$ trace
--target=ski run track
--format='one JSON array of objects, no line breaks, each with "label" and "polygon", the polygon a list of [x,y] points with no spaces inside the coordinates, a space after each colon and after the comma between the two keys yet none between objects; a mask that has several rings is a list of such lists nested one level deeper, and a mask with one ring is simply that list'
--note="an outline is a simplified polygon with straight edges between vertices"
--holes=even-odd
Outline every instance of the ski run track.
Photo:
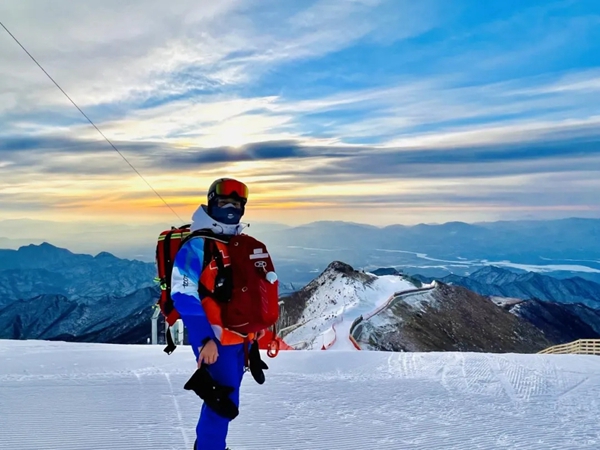
[{"label": "ski run track", "polygon": [[391,275],[377,277],[375,282],[366,287],[363,282],[346,278],[337,274],[331,279],[326,279],[324,285],[320,286],[308,301],[305,310],[305,316],[300,319],[301,323],[280,331],[284,341],[292,347],[300,349],[329,350],[355,350],[360,349],[357,343],[350,338],[350,329],[354,321],[360,317],[370,317],[387,308],[392,301],[399,297],[407,298],[415,294],[421,294],[436,287],[435,282],[418,289],[414,284],[402,277]]},{"label": "ski run track", "polygon": [[[234,450],[292,450],[449,449],[463,450],[484,449],[600,449],[600,359],[596,356],[570,355],[455,353],[400,353],[341,351],[282,351],[274,360],[263,356],[269,367],[266,384],[258,386],[248,373],[243,379],[240,416],[231,423],[228,444]],[[192,448],[201,400],[182,386],[196,368],[190,348],[182,345],[168,357],[159,346],[136,346],[35,341],[5,341],[0,341],[0,449],[5,450],[183,450]]]},{"label": "ski run track", "polygon": [[374,310],[362,315],[350,315],[346,313],[341,315],[333,324],[330,330],[323,334],[324,343],[320,349],[327,350],[361,350],[360,346],[352,336],[350,332],[355,319],[361,316],[366,320],[378,314],[386,309],[394,301],[400,298],[406,298],[410,296],[416,296],[435,289],[435,280],[431,285],[421,288],[410,289],[394,293],[384,302],[377,306]]}]

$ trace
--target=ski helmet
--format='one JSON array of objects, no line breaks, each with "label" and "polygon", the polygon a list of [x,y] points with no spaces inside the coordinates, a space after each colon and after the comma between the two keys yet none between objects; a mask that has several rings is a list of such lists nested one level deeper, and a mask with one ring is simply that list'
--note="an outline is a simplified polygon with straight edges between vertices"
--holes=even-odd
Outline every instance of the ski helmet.
[{"label": "ski helmet", "polygon": [[[209,188],[207,195],[208,203],[208,207],[207,212],[212,218],[223,223],[232,224],[238,223],[245,212],[245,207],[248,197],[248,187],[243,183],[237,180],[230,178],[221,178],[214,181]],[[222,207],[218,207],[218,200],[229,198],[237,200],[241,203],[241,208],[236,208],[231,205],[226,205]]]}]

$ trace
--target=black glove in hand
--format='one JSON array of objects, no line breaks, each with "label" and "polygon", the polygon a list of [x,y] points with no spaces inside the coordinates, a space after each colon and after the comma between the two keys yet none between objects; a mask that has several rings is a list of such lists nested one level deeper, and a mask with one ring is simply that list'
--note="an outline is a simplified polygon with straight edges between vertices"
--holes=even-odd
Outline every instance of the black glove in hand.
[{"label": "black glove in hand", "polygon": [[234,387],[219,385],[212,377],[209,373],[206,366],[202,365],[184,385],[184,389],[193,391],[214,411],[221,416],[233,420],[239,413],[238,407],[235,404],[228,396],[234,391]]},{"label": "black glove in hand", "polygon": [[254,341],[251,346],[249,353],[249,365],[250,371],[253,377],[257,383],[262,384],[265,382],[265,376],[263,370],[269,369],[268,368],[267,364],[261,360],[258,341]]}]

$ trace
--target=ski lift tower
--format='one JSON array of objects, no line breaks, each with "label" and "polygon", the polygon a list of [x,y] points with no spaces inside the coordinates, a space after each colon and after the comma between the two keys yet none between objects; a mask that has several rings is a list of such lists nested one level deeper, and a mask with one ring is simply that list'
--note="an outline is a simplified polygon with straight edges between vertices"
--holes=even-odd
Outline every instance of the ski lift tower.
[{"label": "ski lift tower", "polygon": [[158,305],[154,305],[154,312],[151,318],[151,345],[162,345],[166,344],[166,333],[170,331],[175,345],[180,345],[184,344],[185,338],[185,331],[182,319],[178,319],[168,331],[164,317],[161,313]]}]

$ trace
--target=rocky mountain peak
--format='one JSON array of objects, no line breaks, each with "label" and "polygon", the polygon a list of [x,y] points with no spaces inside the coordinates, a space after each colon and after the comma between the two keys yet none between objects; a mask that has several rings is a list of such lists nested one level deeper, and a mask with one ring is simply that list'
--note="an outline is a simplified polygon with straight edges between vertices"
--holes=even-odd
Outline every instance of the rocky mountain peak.
[{"label": "rocky mountain peak", "polygon": [[329,264],[327,268],[326,267],[325,272],[337,272],[342,273],[348,275],[353,274],[355,271],[353,267],[348,264],[344,263],[340,261],[333,261],[333,262]]},{"label": "rocky mountain peak", "polygon": [[329,280],[336,277],[341,276],[353,279],[357,281],[363,282],[367,283],[376,279],[377,277],[366,273],[362,271],[355,270],[352,266],[343,262],[337,260],[330,263],[317,279],[317,280],[322,279]]}]

